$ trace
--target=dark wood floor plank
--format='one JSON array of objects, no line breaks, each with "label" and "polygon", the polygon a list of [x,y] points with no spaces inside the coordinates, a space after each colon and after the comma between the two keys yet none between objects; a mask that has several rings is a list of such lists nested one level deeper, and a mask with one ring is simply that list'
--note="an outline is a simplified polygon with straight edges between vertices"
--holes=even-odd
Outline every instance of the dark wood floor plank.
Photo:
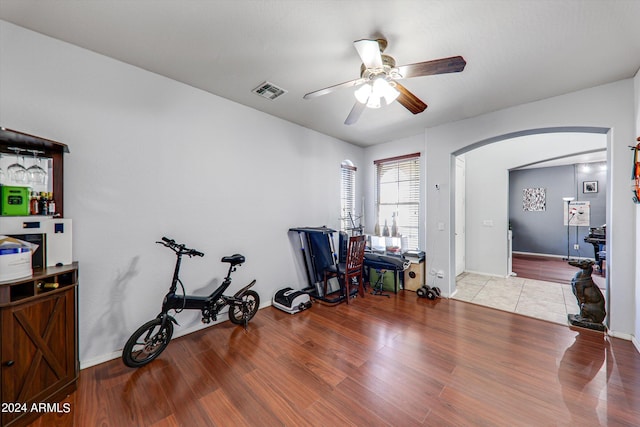
[{"label": "dark wood floor plank", "polygon": [[388,298],[368,296],[334,307],[316,304],[309,310],[293,316],[270,307],[260,310],[246,330],[226,322],[173,340],[159,358],[141,369],[126,368],[119,359],[82,370],[78,390],[65,399],[71,406],[71,414],[45,414],[33,423],[33,427],[138,426],[263,426],[267,425],[304,426],[350,425],[385,426],[509,426],[636,425],[640,417],[640,355],[632,343],[592,331],[572,328],[459,301],[418,299],[414,292],[401,292]]},{"label": "dark wood floor plank", "polygon": [[300,427],[312,425],[305,418],[301,407],[296,404],[296,396],[292,396],[289,390],[284,390],[272,381],[272,377],[258,370],[245,375],[243,379],[259,401],[269,402],[269,407],[271,411],[279,420],[282,425],[298,426]]},{"label": "dark wood floor plank", "polygon": [[390,426],[390,424],[382,419],[373,411],[367,405],[363,405],[361,400],[356,396],[351,396],[339,391],[342,389],[338,388],[336,390],[323,396],[322,401],[323,406],[331,413],[340,414],[346,422],[338,425],[369,426]]},{"label": "dark wood floor plank", "polygon": [[203,406],[209,417],[210,425],[223,427],[228,426],[249,426],[253,425],[244,419],[243,412],[248,409],[237,406],[227,395],[223,389],[219,389],[199,399],[199,403]]},{"label": "dark wood floor plank", "polygon": [[358,405],[358,407],[363,407],[391,426],[401,426],[406,427],[422,425],[422,420],[416,420],[400,408],[391,403],[382,396],[372,393],[363,385],[349,377],[339,384],[336,390],[336,396],[342,399],[350,405]]},{"label": "dark wood floor plank", "polygon": [[397,408],[415,420],[420,421],[424,419],[427,414],[428,410],[424,405],[424,395],[416,395],[414,386],[407,390],[403,381],[404,378],[397,378],[394,374],[398,371],[392,367],[369,362],[350,377],[369,391],[372,395],[377,397],[381,404],[386,404]]},{"label": "dark wood floor plank", "polygon": [[317,400],[314,404],[307,409],[305,411],[306,418],[311,422],[313,426],[321,427],[332,426],[348,426],[352,425],[348,419],[348,415],[337,411],[333,408],[324,400]]},{"label": "dark wood floor plank", "polygon": [[[518,277],[558,283],[565,284],[570,284],[573,277],[579,269],[570,265],[564,259],[557,257],[553,257],[523,254],[513,254],[512,261],[512,270]],[[606,278],[598,272],[594,270],[592,277],[599,288],[604,289],[606,285]]]}]

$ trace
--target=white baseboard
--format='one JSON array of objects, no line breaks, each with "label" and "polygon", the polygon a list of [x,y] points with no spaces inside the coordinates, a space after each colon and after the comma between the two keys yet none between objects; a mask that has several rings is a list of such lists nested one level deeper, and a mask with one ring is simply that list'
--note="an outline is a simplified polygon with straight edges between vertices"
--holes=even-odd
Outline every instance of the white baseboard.
[{"label": "white baseboard", "polygon": [[[99,356],[98,357],[83,361],[80,361],[80,369],[84,369],[112,360],[120,358],[122,354],[122,349],[118,349],[120,350],[114,352]],[[182,330],[176,330],[172,338],[173,339],[198,331],[214,325],[220,323],[226,319],[220,319],[214,323],[208,324],[197,324],[189,328]]]},{"label": "white baseboard", "polygon": [[[618,332],[617,331],[607,330],[607,334],[610,336],[621,339],[634,342],[634,336],[630,334]],[[634,343],[634,345],[639,346]]]},{"label": "white baseboard", "polygon": [[116,359],[121,357],[122,351],[121,350],[114,352],[96,357],[85,361],[81,360],[80,363],[80,370],[85,369],[111,360]]},{"label": "white baseboard", "polygon": [[489,273],[471,270],[465,270],[464,273],[481,275],[484,276],[502,278],[511,277],[510,275],[506,276]]},{"label": "white baseboard", "polygon": [[639,354],[640,352],[640,341],[636,338],[638,337],[632,336],[632,338],[631,340],[635,347],[638,352]]},{"label": "white baseboard", "polygon": [[[117,351],[102,355],[86,360],[80,360],[80,370],[85,369],[112,360],[120,358],[122,354],[122,348]],[[172,338],[173,339],[213,326],[229,319],[225,317],[221,317],[227,313],[226,310],[218,315],[219,319],[215,322],[208,324],[199,323],[185,329],[178,330],[174,329],[175,332]],[[268,301],[265,305],[261,305],[260,309],[267,307],[272,305],[272,301]]]}]

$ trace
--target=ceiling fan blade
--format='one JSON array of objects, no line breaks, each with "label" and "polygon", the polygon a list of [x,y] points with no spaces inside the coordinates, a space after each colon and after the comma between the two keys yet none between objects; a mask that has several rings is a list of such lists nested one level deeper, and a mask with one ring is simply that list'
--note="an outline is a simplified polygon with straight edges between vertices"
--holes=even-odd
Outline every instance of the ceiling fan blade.
[{"label": "ceiling fan blade", "polygon": [[329,93],[342,88],[353,87],[361,84],[366,82],[367,80],[363,78],[356,79],[328,87],[323,89],[308,93],[303,96],[304,99],[308,99],[318,97]]},{"label": "ceiling fan blade", "polygon": [[354,41],[354,45],[362,61],[366,68],[382,68],[383,64],[380,50],[380,46],[377,40],[369,40],[366,39],[362,40]]},{"label": "ceiling fan blade", "polygon": [[466,61],[460,56],[454,56],[435,60],[405,65],[398,67],[398,71],[402,78],[407,78],[448,73],[459,72],[463,71],[466,65]]},{"label": "ceiling fan blade", "polygon": [[396,101],[409,110],[411,113],[416,114],[423,112],[428,106],[402,85],[396,82],[396,88],[400,93]]},{"label": "ceiling fan blade", "polygon": [[366,104],[363,104],[357,101],[356,101],[351,111],[345,121],[345,125],[351,125],[357,122],[357,121],[363,112],[366,108]]}]

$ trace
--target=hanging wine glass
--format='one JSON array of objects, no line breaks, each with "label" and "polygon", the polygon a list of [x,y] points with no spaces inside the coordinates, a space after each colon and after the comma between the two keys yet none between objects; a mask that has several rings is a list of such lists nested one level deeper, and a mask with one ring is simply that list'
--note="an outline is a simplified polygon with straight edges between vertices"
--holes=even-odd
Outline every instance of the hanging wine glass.
[{"label": "hanging wine glass", "polygon": [[26,171],[28,175],[28,179],[29,183],[37,185],[44,185],[46,179],[47,173],[39,164],[41,159],[37,157],[38,150],[32,150],[33,155],[34,159],[34,164],[27,169]]},{"label": "hanging wine glass", "polygon": [[16,155],[16,162],[12,164],[7,167],[7,172],[10,180],[18,184],[26,184],[28,179],[28,175],[26,169],[23,165],[19,163],[19,149],[14,148]]}]

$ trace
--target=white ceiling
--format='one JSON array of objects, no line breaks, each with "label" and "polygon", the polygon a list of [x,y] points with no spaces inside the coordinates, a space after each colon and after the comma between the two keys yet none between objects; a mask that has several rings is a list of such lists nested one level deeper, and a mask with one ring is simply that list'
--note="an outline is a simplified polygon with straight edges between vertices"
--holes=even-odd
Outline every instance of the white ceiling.
[{"label": "white ceiling", "polygon": [[[115,0],[77,1],[0,0],[0,18],[187,84],[334,137],[365,146],[421,133],[425,128],[634,76],[640,67],[640,1],[636,0],[481,0],[395,0],[264,0]],[[467,59],[466,69],[461,73],[405,79],[402,84],[430,106],[425,112],[414,116],[397,103],[378,110],[367,110],[352,127],[342,124],[354,104],[353,89],[345,89],[315,99],[302,100],[305,93],[359,77],[360,60],[352,44],[356,39],[385,37],[389,44],[385,53],[395,57],[399,65],[458,55]],[[289,92],[273,101],[259,97],[250,91],[266,79]]]}]

